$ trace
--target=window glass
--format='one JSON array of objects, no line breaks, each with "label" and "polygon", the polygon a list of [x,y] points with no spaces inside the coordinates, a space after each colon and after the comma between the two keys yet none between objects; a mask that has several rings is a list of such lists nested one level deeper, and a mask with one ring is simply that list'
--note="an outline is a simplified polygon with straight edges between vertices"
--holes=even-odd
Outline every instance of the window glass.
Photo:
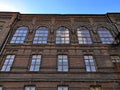
[{"label": "window glass", "polygon": [[33,86],[27,86],[26,85],[25,90],[35,90],[35,87]]},{"label": "window glass", "polygon": [[41,55],[33,55],[32,58],[31,66],[30,67],[30,71],[39,71],[41,62]]},{"label": "window glass", "polygon": [[11,43],[20,44],[24,43],[28,30],[28,28],[26,27],[21,27],[17,29],[10,42]]},{"label": "window glass", "polygon": [[69,71],[68,70],[68,59],[67,55],[58,55],[58,71],[65,72]]},{"label": "window glass", "polygon": [[93,56],[89,55],[84,55],[84,58],[86,67],[86,71],[89,72],[95,72],[96,70],[94,62]]},{"label": "window glass", "polygon": [[36,30],[35,36],[34,39],[33,44],[47,44],[48,34],[48,29],[45,27],[40,27],[40,28]]},{"label": "window glass", "polygon": [[60,86],[59,85],[58,90],[68,90],[68,87],[66,86]]},{"label": "window glass", "polygon": [[69,30],[68,29],[64,27],[60,27],[56,32],[56,44],[69,44],[70,40],[69,42]]},{"label": "window glass", "polygon": [[100,38],[102,42],[102,44],[112,44],[114,41],[112,34],[109,32],[110,31],[105,28],[101,27],[102,28],[98,28],[98,33]]},{"label": "window glass", "polygon": [[2,90],[2,87],[0,85],[0,90]]},{"label": "window glass", "polygon": [[3,65],[1,71],[10,71],[12,65],[15,57],[15,55],[7,55],[7,56]]},{"label": "window glass", "polygon": [[92,44],[92,41],[89,30],[87,28],[83,27],[77,29],[78,39],[79,44]]}]

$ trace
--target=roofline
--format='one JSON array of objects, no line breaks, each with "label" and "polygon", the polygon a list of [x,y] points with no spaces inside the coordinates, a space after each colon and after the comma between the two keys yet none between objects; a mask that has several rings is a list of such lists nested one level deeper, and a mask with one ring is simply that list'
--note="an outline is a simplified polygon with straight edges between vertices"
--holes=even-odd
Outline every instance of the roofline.
[{"label": "roofline", "polygon": [[7,12],[6,11],[2,11],[2,12],[0,10],[0,13],[10,13],[14,13],[24,15],[46,15],[47,17],[47,15],[60,16],[104,16],[108,14],[120,14],[120,12],[109,12],[105,14],[48,14],[50,13],[45,14],[41,13],[42,14],[37,13],[39,14],[35,13],[36,14],[30,13],[25,13],[15,12],[11,12],[7,11]]}]

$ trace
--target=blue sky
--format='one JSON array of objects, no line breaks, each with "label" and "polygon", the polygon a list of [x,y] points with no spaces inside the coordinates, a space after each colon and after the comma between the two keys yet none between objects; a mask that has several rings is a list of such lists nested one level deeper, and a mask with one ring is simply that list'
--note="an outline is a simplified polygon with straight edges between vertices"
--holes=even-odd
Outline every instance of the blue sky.
[{"label": "blue sky", "polygon": [[120,0],[0,0],[0,11],[8,11],[24,13],[43,14],[104,14],[108,12],[120,12]]}]

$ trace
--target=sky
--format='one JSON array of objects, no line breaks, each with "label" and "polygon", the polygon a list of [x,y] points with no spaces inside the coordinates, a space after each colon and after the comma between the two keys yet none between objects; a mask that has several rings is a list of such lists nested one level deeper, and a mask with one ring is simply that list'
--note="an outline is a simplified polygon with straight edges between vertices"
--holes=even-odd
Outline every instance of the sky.
[{"label": "sky", "polygon": [[0,0],[0,12],[4,11],[7,12],[19,12],[25,14],[103,14],[111,12],[120,12],[120,0]]}]

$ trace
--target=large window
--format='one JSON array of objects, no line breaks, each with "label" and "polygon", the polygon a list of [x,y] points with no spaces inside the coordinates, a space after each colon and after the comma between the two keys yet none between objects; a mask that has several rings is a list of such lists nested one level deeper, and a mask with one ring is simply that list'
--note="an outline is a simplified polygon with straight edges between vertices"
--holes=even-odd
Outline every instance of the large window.
[{"label": "large window", "polygon": [[60,86],[59,85],[58,90],[68,90],[68,87],[66,86]]},{"label": "large window", "polygon": [[56,44],[69,44],[70,40],[69,39],[69,30],[68,29],[64,27],[60,27],[56,32]]},{"label": "large window", "polygon": [[26,85],[25,90],[35,90],[35,86],[27,86]]},{"label": "large window", "polygon": [[33,55],[32,58],[31,66],[30,67],[30,71],[39,71],[40,69],[41,57],[41,55]]},{"label": "large window", "polygon": [[101,27],[102,28],[98,28],[98,33],[100,38],[102,42],[102,44],[112,44],[114,41],[113,37],[110,32],[110,31],[105,28]]},{"label": "large window", "polygon": [[79,44],[92,44],[92,41],[89,30],[87,28],[83,27],[77,29],[78,39]]},{"label": "large window", "polygon": [[7,56],[3,65],[1,71],[10,71],[12,65],[15,57],[15,55],[7,55]]},{"label": "large window", "polygon": [[9,42],[11,43],[20,44],[24,43],[28,30],[28,28],[26,27],[21,27],[19,28],[18,28],[13,36],[11,41]]},{"label": "large window", "polygon": [[48,29],[45,27],[40,27],[40,28],[36,30],[35,36],[34,39],[33,44],[46,44],[47,43],[48,35]]},{"label": "large window", "polygon": [[92,55],[84,55],[84,58],[86,67],[86,71],[89,72],[95,72],[96,70],[94,60]]},{"label": "large window", "polygon": [[58,55],[58,71],[63,72],[67,72],[68,70],[68,59],[67,55]]}]

